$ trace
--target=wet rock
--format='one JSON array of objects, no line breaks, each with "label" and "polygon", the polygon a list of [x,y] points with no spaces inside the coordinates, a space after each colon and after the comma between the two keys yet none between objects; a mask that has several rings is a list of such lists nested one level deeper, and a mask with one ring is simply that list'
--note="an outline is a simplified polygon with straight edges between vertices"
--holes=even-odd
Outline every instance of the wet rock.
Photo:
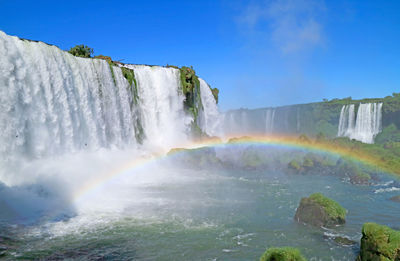
[{"label": "wet rock", "polygon": [[294,217],[297,222],[301,222],[307,224],[319,227],[331,227],[345,223],[346,210],[342,207],[335,201],[326,197],[320,193],[315,193],[306,198],[302,198],[299,206],[296,211],[295,217]]},{"label": "wet rock", "polygon": [[193,149],[175,148],[171,149],[167,154],[167,155],[175,157],[178,161],[186,166],[191,168],[198,169],[209,167],[215,167],[221,165],[221,161],[216,155],[215,148],[203,147],[201,148]]},{"label": "wet rock", "polygon": [[340,245],[345,246],[351,246],[356,244],[357,242],[350,239],[346,237],[337,236],[333,238],[334,242]]},{"label": "wet rock", "polygon": [[397,231],[385,226],[373,223],[365,223],[362,228],[361,249],[356,261],[377,260],[396,260],[394,261],[400,260],[400,231]]},{"label": "wet rock", "polygon": [[396,195],[398,196],[394,196],[390,198],[391,201],[398,202],[400,203],[400,195]]},{"label": "wet rock", "polygon": [[358,185],[369,185],[371,180],[371,176],[369,174],[365,173],[357,173],[355,174],[350,176],[350,183]]},{"label": "wet rock", "polygon": [[295,171],[299,172],[303,170],[303,169],[299,162],[295,160],[293,160],[288,163],[288,168]]},{"label": "wet rock", "polygon": [[306,260],[301,254],[299,250],[295,248],[285,247],[281,248],[271,248],[269,249],[261,256],[260,261],[306,261]]}]

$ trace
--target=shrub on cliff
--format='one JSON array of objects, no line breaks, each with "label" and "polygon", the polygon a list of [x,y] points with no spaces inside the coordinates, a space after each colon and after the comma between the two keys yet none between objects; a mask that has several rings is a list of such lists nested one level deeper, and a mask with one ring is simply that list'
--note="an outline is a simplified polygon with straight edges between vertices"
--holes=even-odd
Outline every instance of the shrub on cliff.
[{"label": "shrub on cliff", "polygon": [[92,57],[93,53],[93,49],[89,47],[82,44],[83,45],[76,45],[76,46],[71,48],[68,52],[75,56],[80,57],[88,58]]},{"label": "shrub on cliff", "polygon": [[299,250],[295,248],[285,247],[281,248],[271,248],[269,249],[261,256],[260,261],[306,261],[306,260],[301,254]]}]

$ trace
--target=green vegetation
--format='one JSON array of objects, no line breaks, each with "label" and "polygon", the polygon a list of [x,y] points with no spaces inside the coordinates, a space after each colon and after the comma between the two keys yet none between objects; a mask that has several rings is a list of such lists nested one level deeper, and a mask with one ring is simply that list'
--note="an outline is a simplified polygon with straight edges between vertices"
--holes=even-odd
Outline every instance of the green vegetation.
[{"label": "green vegetation", "polygon": [[288,247],[284,247],[282,248],[271,248],[269,249],[261,256],[260,261],[306,261],[306,260],[301,254],[299,250],[294,248]]},{"label": "green vegetation", "polygon": [[400,142],[400,132],[394,123],[391,124],[383,129],[382,132],[377,135],[375,139],[375,143],[384,144],[384,143],[393,142]]},{"label": "green vegetation", "polygon": [[[199,97],[195,97],[200,94],[200,83],[198,78],[195,73],[195,72],[192,67],[188,68],[190,67],[183,66],[180,70],[180,74],[182,87],[182,91],[185,96],[185,106],[188,108],[195,108],[195,104],[198,98]],[[197,113],[197,110],[196,112],[193,113]]]},{"label": "green vegetation", "polygon": [[303,163],[303,167],[308,168],[312,168],[314,165],[313,159],[312,159],[309,157],[305,157]]},{"label": "green vegetation", "polygon": [[322,227],[330,227],[346,223],[345,222],[346,210],[342,207],[335,201],[326,197],[320,193],[315,193],[306,198],[302,198],[299,206],[296,211],[295,218],[297,221],[315,226]]},{"label": "green vegetation", "polygon": [[365,223],[363,226],[362,231],[361,246],[360,253],[357,260],[361,261],[366,260],[400,260],[400,231],[397,231],[385,226],[373,223]]},{"label": "green vegetation", "polygon": [[331,147],[331,148],[340,150],[347,154],[352,154],[357,153],[357,157],[358,156],[362,158],[372,166],[376,166],[385,171],[397,174],[400,174],[400,143],[378,144],[367,144],[357,141],[346,138],[336,138],[334,139],[317,143],[318,144],[325,145]]},{"label": "green vegetation", "polygon": [[83,45],[76,45],[76,46],[71,48],[68,52],[75,56],[79,57],[90,58],[92,57],[93,53],[93,49],[89,47],[82,44]]},{"label": "green vegetation", "polygon": [[295,160],[291,160],[288,164],[288,167],[291,169],[298,171],[302,170],[302,168],[299,162]]},{"label": "green vegetation", "polygon": [[191,125],[191,131],[193,136],[199,138],[206,136],[201,130],[197,124],[198,114],[203,105],[202,104],[200,92],[200,82],[193,68],[194,67],[188,67],[184,66],[180,68],[180,75],[181,79],[182,91],[185,97],[184,104],[185,109],[190,112],[193,116],[193,121]]},{"label": "green vegetation", "polygon": [[333,200],[324,196],[322,193],[315,193],[311,195],[310,194],[309,199],[315,202],[324,208],[326,212],[329,216],[334,218],[338,217],[344,220],[346,216],[346,211],[342,206],[341,208],[340,204]]},{"label": "green vegetation", "polygon": [[218,88],[212,88],[210,87],[211,90],[217,104],[218,104],[219,90]]},{"label": "green vegetation", "polygon": [[250,148],[243,152],[242,159],[245,168],[248,169],[252,170],[261,168],[266,166],[267,165],[264,159],[260,156],[259,152]]}]

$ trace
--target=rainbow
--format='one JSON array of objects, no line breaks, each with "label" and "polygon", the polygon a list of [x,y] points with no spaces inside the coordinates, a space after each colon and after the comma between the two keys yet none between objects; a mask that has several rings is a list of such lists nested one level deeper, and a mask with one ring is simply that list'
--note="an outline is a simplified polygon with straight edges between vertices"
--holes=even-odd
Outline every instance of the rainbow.
[{"label": "rainbow", "polygon": [[400,174],[400,173],[392,173],[389,169],[385,167],[380,158],[369,154],[354,150],[351,148],[341,146],[331,142],[316,142],[303,138],[288,136],[264,136],[260,135],[258,136],[231,138],[228,143],[218,139],[212,139],[195,142],[189,144],[185,144],[180,148],[173,149],[168,153],[164,152],[143,158],[143,157],[136,158],[126,164],[115,169],[113,171],[101,174],[96,179],[84,184],[80,188],[74,195],[74,201],[78,201],[87,194],[96,188],[110,181],[115,178],[128,173],[137,168],[169,156],[181,153],[187,149],[192,149],[204,147],[236,146],[239,145],[258,145],[275,146],[326,153],[338,156],[364,164],[378,170],[393,174]]}]

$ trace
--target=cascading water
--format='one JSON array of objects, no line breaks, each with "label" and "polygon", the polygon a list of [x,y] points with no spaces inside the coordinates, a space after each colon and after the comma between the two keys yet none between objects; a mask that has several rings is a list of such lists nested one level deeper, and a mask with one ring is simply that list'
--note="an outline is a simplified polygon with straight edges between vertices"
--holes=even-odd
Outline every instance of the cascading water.
[{"label": "cascading water", "polygon": [[338,137],[348,137],[352,139],[358,140],[365,143],[373,143],[376,135],[381,131],[382,117],[382,103],[369,103],[365,104],[360,104],[357,113],[357,117],[355,117],[355,104],[348,105],[344,105],[341,110],[339,122],[338,133]]},{"label": "cascading water", "polygon": [[180,143],[187,141],[191,120],[192,122],[194,118],[185,113],[183,103],[184,97],[180,88],[180,77],[179,70],[174,68],[167,68],[156,66],[132,65],[125,65],[128,69],[133,69],[136,77],[138,88],[139,106],[138,110],[140,115],[144,135],[148,143],[152,145],[164,148],[169,148]]},{"label": "cascading water", "polygon": [[103,60],[78,58],[53,46],[42,43],[23,41],[0,32],[0,130],[0,152],[3,159],[14,157],[39,158],[47,156],[82,150],[115,147],[122,148],[136,143],[133,125],[134,113],[131,109],[132,95],[127,81],[123,76],[120,68],[112,67],[113,75],[107,62]]},{"label": "cascading water", "polygon": [[214,97],[209,86],[203,79],[199,78],[200,84],[200,91],[202,104],[202,108],[200,109],[199,118],[199,126],[204,132],[210,136],[221,136],[221,114],[220,114]]},{"label": "cascading water", "polygon": [[265,132],[268,133],[272,133],[274,129],[275,111],[275,109],[268,109],[266,110],[265,127]]},{"label": "cascading water", "polygon": [[[141,159],[187,142],[190,138],[190,126],[194,116],[185,111],[179,69],[155,66],[129,65],[114,66],[101,59],[90,59],[76,57],[56,47],[44,43],[24,40],[6,34],[0,31],[0,204],[7,215],[11,215],[14,221],[22,219],[30,215],[39,216],[48,211],[55,213],[57,208],[62,215],[69,208],[72,199],[84,188],[117,167],[135,159]],[[116,190],[108,189],[107,197],[101,200],[94,198],[86,205],[74,202],[70,208],[77,207],[80,212],[101,202],[99,209],[103,209],[106,199],[119,201]],[[203,104],[208,130],[212,133],[212,114],[217,111],[215,101],[206,100]],[[136,80],[131,85],[125,77],[120,66],[133,70]],[[124,186],[133,186],[131,182],[126,182]],[[35,202],[26,203],[29,198]],[[3,206],[3,202],[12,208]],[[157,174],[151,177],[156,180]],[[206,99],[210,95],[205,92]]]}]

